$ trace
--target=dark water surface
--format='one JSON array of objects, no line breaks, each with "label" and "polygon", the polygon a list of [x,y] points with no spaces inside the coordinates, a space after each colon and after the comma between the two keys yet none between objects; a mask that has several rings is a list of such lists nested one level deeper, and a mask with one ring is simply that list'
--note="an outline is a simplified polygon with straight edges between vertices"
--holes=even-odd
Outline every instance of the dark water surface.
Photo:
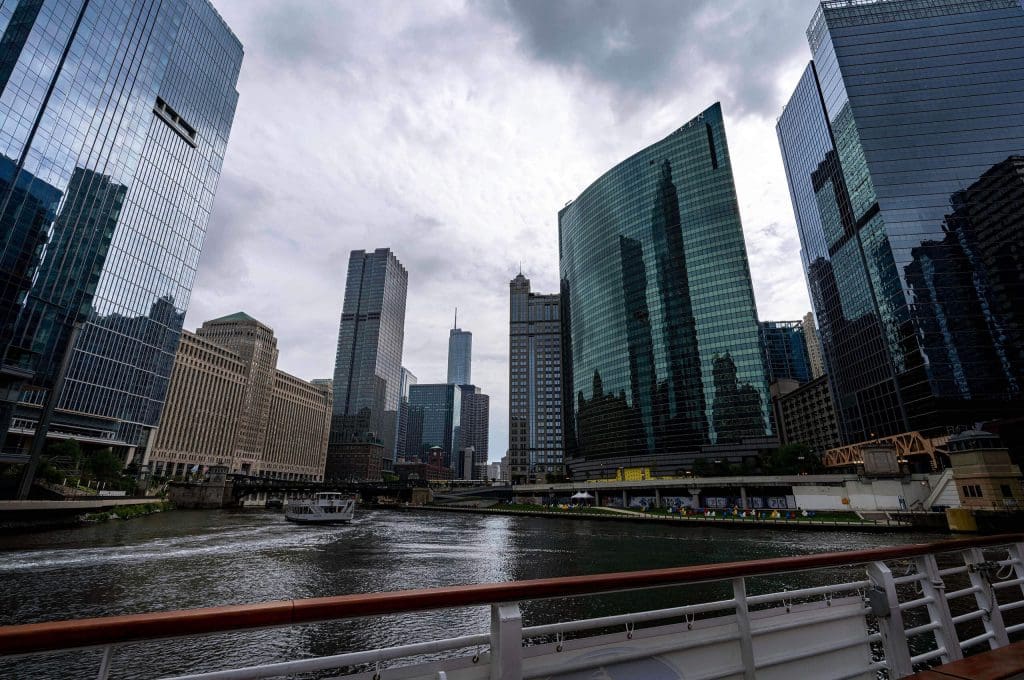
[{"label": "dark water surface", "polygon": [[[311,528],[287,523],[279,512],[251,511],[178,511],[77,529],[0,537],[0,625],[287,599],[689,565],[844,550],[936,540],[926,535],[743,530],[435,512],[359,511],[353,525]],[[473,608],[127,645],[118,649],[111,678],[146,678],[393,645],[487,631],[489,613],[486,607]],[[525,626],[645,608],[657,608],[728,596],[724,587],[710,585],[610,596],[539,601],[523,605]],[[0,662],[1,678],[95,678],[100,652],[88,651]],[[798,573],[760,579],[747,587],[753,592],[824,582],[863,578],[863,570],[841,569],[812,577]]]}]

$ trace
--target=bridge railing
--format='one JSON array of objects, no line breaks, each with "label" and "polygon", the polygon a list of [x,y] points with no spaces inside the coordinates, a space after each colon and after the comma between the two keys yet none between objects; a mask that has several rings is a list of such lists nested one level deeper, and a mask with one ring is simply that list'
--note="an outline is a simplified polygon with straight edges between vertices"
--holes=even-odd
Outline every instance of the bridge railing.
[{"label": "bridge railing", "polygon": [[[390,647],[176,676],[178,680],[262,678],[330,670],[374,669],[357,673],[354,678],[509,679],[557,677],[603,667],[619,668],[620,677],[631,677],[630,664],[657,663],[666,668],[705,678],[820,677],[824,667],[832,678],[902,677],[927,664],[960,659],[966,650],[1002,647],[1024,630],[1024,533],[853,551],[641,571],[294,600],[0,627],[0,659],[87,648],[104,650],[97,678],[107,679],[117,646],[153,640],[475,606],[490,607],[490,629],[476,634]],[[675,605],[668,596],[665,608],[524,627],[519,602],[709,583],[728,584],[732,597],[706,602]],[[836,567],[865,566],[862,578],[786,591],[748,594],[748,582],[759,577],[815,570],[830,574]],[[423,661],[447,653],[447,662]]]}]

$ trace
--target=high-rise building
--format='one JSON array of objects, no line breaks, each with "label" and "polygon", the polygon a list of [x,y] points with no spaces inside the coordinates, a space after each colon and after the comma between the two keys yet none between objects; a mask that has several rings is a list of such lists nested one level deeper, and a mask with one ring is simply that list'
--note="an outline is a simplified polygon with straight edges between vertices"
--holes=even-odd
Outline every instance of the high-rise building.
[{"label": "high-rise building", "polygon": [[562,412],[562,346],[560,295],[532,293],[530,282],[521,272],[510,283],[510,385],[509,408],[509,463],[511,479],[517,482],[545,481],[547,475],[564,476],[564,436]]},{"label": "high-rise building", "polygon": [[759,324],[769,383],[784,379],[794,380],[801,384],[810,381],[811,371],[802,321],[763,321]]},{"label": "high-rise building", "polygon": [[471,373],[472,343],[472,333],[456,327],[450,330],[448,349],[448,360],[447,383],[460,385],[467,384],[472,384]]},{"label": "high-rise building", "polygon": [[489,452],[489,396],[482,393],[481,389],[473,385],[461,385],[461,416],[460,447],[465,448],[472,448],[474,452],[474,475],[482,471],[487,464]]},{"label": "high-rise building", "polygon": [[820,378],[826,374],[822,347],[813,312],[808,312],[803,318],[802,325],[811,377],[813,379]]},{"label": "high-rise building", "polygon": [[417,458],[426,463],[428,453],[432,447],[440,447],[445,467],[454,467],[460,447],[461,435],[462,392],[461,386],[449,384],[419,384],[409,386],[409,402],[410,424],[406,459]]},{"label": "high-rise building", "polygon": [[840,444],[836,415],[827,377],[824,375],[802,385],[795,380],[783,379],[772,383],[771,388],[775,420],[781,443],[786,444],[806,444],[816,454],[821,455]]},{"label": "high-rise building", "polygon": [[[145,445],[160,416],[235,111],[242,45],[207,0],[142,0],[138,2],[5,2],[0,12],[0,191],[0,436],[12,432],[6,447],[22,446],[33,433],[66,354],[70,360],[50,424],[50,437],[68,437],[130,451]],[[74,326],[82,327],[71,348]]]},{"label": "high-rise building", "polygon": [[395,443],[395,460],[406,456],[409,422],[409,388],[418,382],[416,376],[403,366],[401,369],[399,407],[397,415],[397,423]]},{"label": "high-rise building", "polygon": [[639,474],[679,474],[701,456],[737,462],[774,446],[767,378],[760,342],[755,303],[720,105],[716,103],[662,140],[642,150],[605,173],[559,213],[562,322],[566,350],[563,355],[567,463],[574,478],[613,476],[618,468],[639,468]]},{"label": "high-rise building", "polygon": [[195,334],[183,331],[161,420],[143,460],[157,476],[177,477],[194,468],[223,465],[232,473],[292,480],[322,481],[324,474],[331,409],[331,392],[326,386],[309,383],[277,369],[276,339],[270,328],[242,312],[206,322]]},{"label": "high-rise building", "polygon": [[381,248],[371,253],[361,250],[351,251],[340,323],[333,385],[334,398],[330,448],[332,453],[343,453],[345,445],[375,444],[382,447],[381,456],[394,460],[401,385],[401,369],[408,276],[405,269],[389,249]]},{"label": "high-rise building", "polygon": [[1024,67],[1024,10],[1018,0],[883,0],[853,3],[830,0],[821,4],[806,32],[813,56],[778,122],[777,129],[800,235],[804,264],[844,444],[907,431],[940,434],[984,420],[1019,414],[1024,406],[1024,230],[1024,121],[1024,90],[1006,85]]}]

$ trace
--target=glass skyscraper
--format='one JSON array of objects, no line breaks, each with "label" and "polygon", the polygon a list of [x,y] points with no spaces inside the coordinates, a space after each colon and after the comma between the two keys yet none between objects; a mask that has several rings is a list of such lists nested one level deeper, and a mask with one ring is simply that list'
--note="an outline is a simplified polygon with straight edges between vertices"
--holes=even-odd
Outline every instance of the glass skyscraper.
[{"label": "glass skyscraper", "polygon": [[1024,10],[1018,0],[884,0],[858,3],[822,2],[807,32],[813,57],[776,126],[800,234],[805,273],[814,305],[844,442],[850,443],[911,430],[937,434],[985,420],[1020,413],[1024,407],[1024,177],[1024,65]]},{"label": "glass skyscraper", "polygon": [[435,446],[442,448],[445,467],[453,467],[461,441],[462,389],[459,385],[445,384],[416,384],[409,387],[409,413],[410,425],[407,446],[407,460],[417,457],[426,463],[428,450]]},{"label": "glass skyscraper", "polygon": [[451,328],[448,346],[448,359],[447,382],[451,384],[472,384],[471,375],[472,341],[472,332],[464,331],[459,328]]},{"label": "glass skyscraper", "polygon": [[769,383],[785,379],[796,381],[802,385],[812,379],[803,321],[762,321],[760,325],[761,337],[764,350]]},{"label": "glass skyscraper", "polygon": [[329,452],[340,453],[347,444],[380,444],[389,459],[394,456],[401,386],[402,358],[408,277],[407,271],[388,248],[380,248],[371,253],[361,250],[351,251],[339,329],[333,386],[334,396]]},{"label": "glass skyscraper", "polygon": [[649,468],[653,474],[673,474],[691,466],[697,457],[714,455],[718,446],[734,460],[762,452],[772,431],[766,372],[759,337],[758,322],[720,105],[715,104],[674,132],[609,170],[559,213],[560,270],[562,279],[563,379],[567,461],[575,478],[607,475],[618,467]]},{"label": "glass skyscraper", "polygon": [[221,169],[237,101],[236,83],[243,55],[241,44],[207,0],[17,0],[0,4],[0,410],[0,433],[31,436],[76,324],[82,324],[51,425],[51,434],[128,448],[144,445],[159,419]]}]

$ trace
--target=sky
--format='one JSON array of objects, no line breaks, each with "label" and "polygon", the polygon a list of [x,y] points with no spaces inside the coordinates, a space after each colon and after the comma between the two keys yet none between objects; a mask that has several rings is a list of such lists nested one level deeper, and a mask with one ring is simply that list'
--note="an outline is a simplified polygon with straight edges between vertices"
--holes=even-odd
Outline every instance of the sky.
[{"label": "sky", "polygon": [[237,112],[185,326],[190,329],[219,316],[242,310],[274,328],[280,352],[278,368],[305,379],[331,376],[349,251],[390,246],[409,273],[403,364],[424,384],[446,380],[448,331],[457,305],[460,327],[473,333],[473,379],[490,397],[490,460],[498,460],[508,448],[508,283],[522,269],[537,293],[558,291],[557,211],[613,165],[667,135],[716,101],[721,101],[760,319],[798,319],[811,309],[798,253],[799,243],[774,126],[810,57],[805,34],[816,0],[424,0],[418,2],[306,0],[212,0],[245,47]]}]

